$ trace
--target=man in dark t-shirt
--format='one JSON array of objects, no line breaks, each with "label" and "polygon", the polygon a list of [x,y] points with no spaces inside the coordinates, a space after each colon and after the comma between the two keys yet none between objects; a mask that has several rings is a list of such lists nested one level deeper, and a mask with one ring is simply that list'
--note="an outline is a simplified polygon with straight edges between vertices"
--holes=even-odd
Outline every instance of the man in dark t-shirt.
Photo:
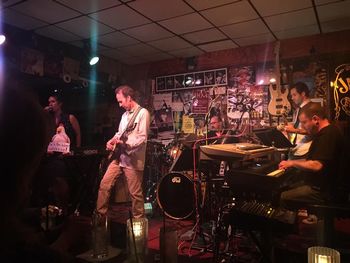
[{"label": "man in dark t-shirt", "polygon": [[309,203],[317,203],[328,200],[333,196],[336,187],[339,163],[342,155],[344,143],[344,139],[339,129],[335,126],[330,124],[327,118],[323,107],[317,103],[310,103],[302,108],[299,116],[299,120],[305,130],[314,138],[307,155],[306,159],[282,161],[279,165],[279,169],[285,169],[293,167],[303,171],[304,177],[304,184],[286,191],[281,194],[281,205],[288,205],[288,201],[295,201]]}]

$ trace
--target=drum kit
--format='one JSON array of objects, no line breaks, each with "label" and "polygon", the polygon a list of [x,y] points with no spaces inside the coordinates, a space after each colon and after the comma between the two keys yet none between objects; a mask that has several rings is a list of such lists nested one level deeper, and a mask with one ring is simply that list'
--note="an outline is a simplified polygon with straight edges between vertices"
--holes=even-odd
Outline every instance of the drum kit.
[{"label": "drum kit", "polygon": [[145,202],[151,204],[154,211],[160,208],[164,213],[167,216],[174,219],[184,219],[189,217],[193,212],[193,205],[194,196],[192,179],[184,172],[173,172],[172,167],[183,151],[183,146],[181,142],[175,139],[166,146],[156,141],[149,140],[147,148],[145,179]]},{"label": "drum kit", "polygon": [[204,200],[205,190],[202,183],[197,178],[193,179],[193,156],[192,148],[188,147],[188,143],[193,144],[194,141],[186,141],[179,139],[174,139],[172,142],[165,146],[158,142],[148,141],[149,150],[146,159],[146,168],[150,171],[145,173],[146,186],[145,193],[145,202],[152,204],[153,211],[159,211],[159,207],[166,217],[174,219],[185,219],[190,217],[195,211],[196,202],[203,204]]}]

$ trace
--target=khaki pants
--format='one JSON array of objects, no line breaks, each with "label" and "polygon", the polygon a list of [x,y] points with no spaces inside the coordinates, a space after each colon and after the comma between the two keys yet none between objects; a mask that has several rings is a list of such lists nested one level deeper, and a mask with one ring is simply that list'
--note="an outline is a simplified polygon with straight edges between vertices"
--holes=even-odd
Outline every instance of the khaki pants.
[{"label": "khaki pants", "polygon": [[117,161],[113,160],[108,167],[101,181],[99,189],[96,208],[99,213],[104,215],[107,213],[108,207],[111,191],[115,184],[117,178],[124,173],[126,180],[128,188],[132,201],[132,213],[134,218],[139,218],[144,216],[144,201],[142,189],[143,171],[136,170],[120,167]]}]

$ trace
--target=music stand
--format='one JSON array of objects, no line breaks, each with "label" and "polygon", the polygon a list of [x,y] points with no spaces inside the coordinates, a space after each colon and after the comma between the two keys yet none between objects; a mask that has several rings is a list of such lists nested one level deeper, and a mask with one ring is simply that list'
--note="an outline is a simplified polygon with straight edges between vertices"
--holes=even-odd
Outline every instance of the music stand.
[{"label": "music stand", "polygon": [[273,129],[269,129],[257,131],[254,131],[255,135],[259,138],[264,145],[268,146],[272,146],[278,148],[291,148],[295,146],[286,137],[282,132],[274,128]]}]

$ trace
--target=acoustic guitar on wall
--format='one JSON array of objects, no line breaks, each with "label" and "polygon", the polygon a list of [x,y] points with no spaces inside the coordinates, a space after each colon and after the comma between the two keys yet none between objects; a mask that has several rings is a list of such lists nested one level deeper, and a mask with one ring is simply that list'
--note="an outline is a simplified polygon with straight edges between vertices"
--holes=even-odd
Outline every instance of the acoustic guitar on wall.
[{"label": "acoustic guitar on wall", "polygon": [[276,79],[275,83],[270,83],[269,87],[270,97],[271,97],[270,101],[268,105],[268,112],[272,115],[277,116],[281,116],[290,111],[291,109],[291,105],[288,99],[288,92],[289,94],[288,88],[286,88],[282,91],[280,82],[281,78],[280,73],[279,52],[280,46],[280,42],[277,42],[275,48],[276,63],[275,70]]}]

